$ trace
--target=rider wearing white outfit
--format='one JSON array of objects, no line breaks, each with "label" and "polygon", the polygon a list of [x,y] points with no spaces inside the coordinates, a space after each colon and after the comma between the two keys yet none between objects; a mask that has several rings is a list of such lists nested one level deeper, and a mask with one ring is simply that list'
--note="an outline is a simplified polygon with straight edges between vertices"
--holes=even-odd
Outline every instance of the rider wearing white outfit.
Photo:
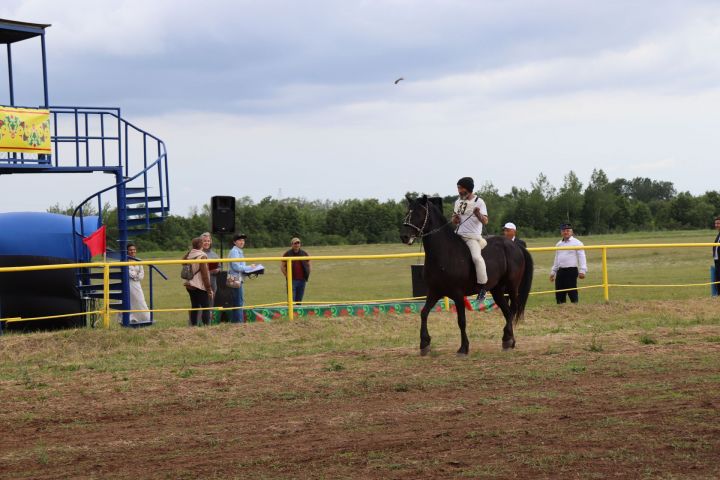
[{"label": "rider wearing white outfit", "polygon": [[482,199],[473,193],[474,187],[474,180],[469,177],[464,177],[458,180],[457,186],[459,197],[455,203],[452,221],[457,226],[456,233],[461,236],[469,248],[475,267],[477,279],[476,280],[480,288],[478,300],[484,299],[487,280],[486,266],[480,251],[487,245],[487,241],[482,237],[482,227],[488,223],[488,215],[485,203]]}]

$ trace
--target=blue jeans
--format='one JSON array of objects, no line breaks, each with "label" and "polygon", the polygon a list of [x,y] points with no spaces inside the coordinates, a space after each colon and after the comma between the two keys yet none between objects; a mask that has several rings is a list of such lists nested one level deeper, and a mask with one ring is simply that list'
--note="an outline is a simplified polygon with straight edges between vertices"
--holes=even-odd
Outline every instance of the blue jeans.
[{"label": "blue jeans", "polygon": [[[244,286],[241,285],[241,287],[236,289],[231,289],[232,295],[233,307],[242,307],[244,304]],[[237,309],[232,311],[232,323],[243,323],[245,320],[244,310]]]},{"label": "blue jeans", "polygon": [[305,280],[292,280],[293,302],[302,302],[304,294],[307,281]]}]

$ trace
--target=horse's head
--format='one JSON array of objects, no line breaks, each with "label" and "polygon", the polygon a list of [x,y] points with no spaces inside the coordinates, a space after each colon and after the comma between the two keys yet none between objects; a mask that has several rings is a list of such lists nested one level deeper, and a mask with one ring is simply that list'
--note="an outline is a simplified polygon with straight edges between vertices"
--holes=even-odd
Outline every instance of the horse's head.
[{"label": "horse's head", "polygon": [[408,203],[408,211],[403,221],[400,231],[400,239],[404,244],[412,245],[416,238],[424,237],[438,227],[438,216],[442,216],[435,205],[428,199],[427,194],[414,199],[406,195]]}]

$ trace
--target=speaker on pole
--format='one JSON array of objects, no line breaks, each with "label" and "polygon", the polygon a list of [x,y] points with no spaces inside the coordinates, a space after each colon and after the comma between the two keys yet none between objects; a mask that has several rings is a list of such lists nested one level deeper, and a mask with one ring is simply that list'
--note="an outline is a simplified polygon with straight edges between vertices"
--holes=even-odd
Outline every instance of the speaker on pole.
[{"label": "speaker on pole", "polygon": [[231,196],[212,196],[211,201],[212,233],[218,234],[221,233],[230,233],[235,231],[235,197]]}]

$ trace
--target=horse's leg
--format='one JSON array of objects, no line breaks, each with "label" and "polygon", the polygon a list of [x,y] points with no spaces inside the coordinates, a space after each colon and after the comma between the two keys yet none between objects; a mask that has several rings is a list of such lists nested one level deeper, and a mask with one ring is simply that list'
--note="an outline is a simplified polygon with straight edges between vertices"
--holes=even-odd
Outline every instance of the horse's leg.
[{"label": "horse's leg", "polygon": [[453,300],[456,306],[458,326],[460,330],[461,336],[461,345],[457,353],[458,356],[464,356],[468,355],[469,351],[469,340],[466,333],[466,313],[464,307],[464,295],[459,295],[461,296],[453,297]]},{"label": "horse's leg", "polygon": [[502,347],[505,350],[515,347],[515,342],[512,321],[513,315],[512,310],[504,296],[505,290],[502,286],[496,286],[492,291],[493,298],[496,304],[501,310],[505,318],[506,322],[503,332]]},{"label": "horse's leg", "polygon": [[430,351],[431,338],[427,328],[427,319],[431,310],[439,300],[440,296],[429,292],[425,304],[421,311],[420,349],[421,356],[427,355]]}]

